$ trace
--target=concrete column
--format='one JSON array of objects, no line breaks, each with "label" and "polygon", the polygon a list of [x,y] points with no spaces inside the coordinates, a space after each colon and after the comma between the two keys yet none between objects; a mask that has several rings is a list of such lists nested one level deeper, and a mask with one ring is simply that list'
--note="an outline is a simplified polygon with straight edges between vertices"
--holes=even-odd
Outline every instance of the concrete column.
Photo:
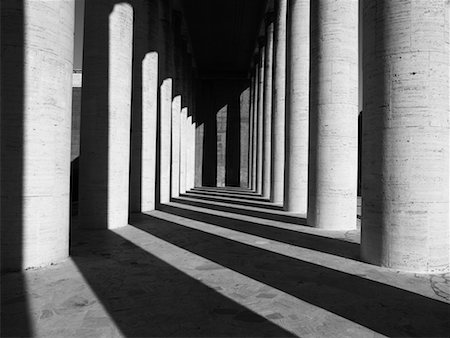
[{"label": "concrete column", "polygon": [[130,134],[131,92],[132,67],[133,8],[126,3],[112,4],[107,0],[85,2],[85,31],[83,69],[80,168],[80,225],[85,228],[108,229],[128,225]]},{"label": "concrete column", "polygon": [[217,145],[217,168],[216,187],[225,187],[226,163],[226,144],[227,122],[227,117],[228,113],[227,110],[227,106],[222,107],[216,115]]},{"label": "concrete column", "polygon": [[251,106],[250,99],[250,88],[246,88],[240,95],[240,135],[240,172],[239,183],[240,187],[248,188],[248,169],[249,147],[249,118]]},{"label": "concrete column", "polygon": [[160,147],[159,151],[160,155],[160,203],[168,203],[170,200],[171,190],[170,186],[171,170],[171,122],[172,100],[172,78],[167,78],[162,81],[160,92],[161,99],[160,108]]},{"label": "concrete column", "polygon": [[286,211],[306,215],[308,195],[308,151],[309,119],[309,92],[310,48],[310,0],[289,0],[288,5],[287,33],[286,96],[286,122],[285,165],[284,194],[284,205]]},{"label": "concrete column", "polygon": [[158,87],[159,74],[158,67],[158,36],[160,23],[159,18],[159,1],[135,0],[132,5],[135,11],[133,47],[133,77],[131,129],[130,190],[130,212],[137,212],[154,210],[156,205],[156,158]]},{"label": "concrete column", "polygon": [[248,130],[249,134],[248,141],[248,167],[247,165],[248,171],[248,188],[253,190],[253,141],[254,135],[253,131],[254,117],[254,77],[255,76],[251,75],[250,84],[250,104],[249,117]]},{"label": "concrete column", "polygon": [[202,179],[203,157],[203,153],[204,131],[204,123],[197,122],[196,125],[196,129],[195,134],[196,132],[195,141],[195,186],[198,187],[202,186]]},{"label": "concrete column", "polygon": [[259,58],[258,81],[258,114],[257,131],[258,135],[257,142],[257,181],[256,192],[261,195],[263,191],[263,167],[264,161],[263,162],[264,151],[264,130],[263,126],[264,116],[264,86],[265,76],[264,72],[265,58],[265,46],[263,45],[264,41],[260,41]]},{"label": "concrete column", "polygon": [[193,188],[193,178],[194,176],[192,162],[193,164],[195,160],[195,156],[193,144],[195,135],[193,132],[195,130],[192,123],[193,119],[191,114],[187,117],[186,132],[186,191],[187,191]]},{"label": "concrete column", "polygon": [[189,133],[188,135],[189,139],[187,143],[188,145],[188,156],[187,167],[186,186],[186,190],[194,189],[195,183],[196,157],[196,151],[195,147],[196,145],[195,141],[196,135],[196,113],[194,108],[193,89],[194,84],[193,80],[192,61],[192,57],[190,53],[187,53],[186,76],[186,86],[187,100],[188,112],[191,117],[190,123],[188,123],[188,127]]},{"label": "concrete column", "polygon": [[395,269],[414,272],[439,273],[449,271],[450,242],[448,217],[449,143],[448,123],[449,107],[449,1],[427,1],[407,0],[399,2],[370,1],[364,3],[364,89],[362,179],[362,225],[361,248],[363,259],[371,263]]},{"label": "concrete column", "polygon": [[44,265],[60,260],[68,256],[69,248],[69,208],[71,133],[71,115],[74,15],[74,3],[70,1],[26,1],[2,1],[2,53],[1,93],[3,97],[1,104],[1,255],[2,271],[11,271]]},{"label": "concrete column", "polygon": [[160,127],[159,158],[159,187],[160,191],[159,200],[160,203],[168,203],[170,200],[171,190],[170,186],[171,160],[171,119],[173,78],[173,58],[171,26],[171,11],[169,2],[162,2],[161,29],[161,34],[163,45],[162,52],[164,57],[159,58],[164,64],[164,79],[160,86]]},{"label": "concrete column", "polygon": [[180,173],[179,171],[180,179],[180,193],[186,193],[187,161],[187,157],[189,137],[188,120],[188,108],[184,106],[181,110],[181,115],[180,132],[181,136],[180,155]]},{"label": "concrete column", "polygon": [[[195,171],[196,155],[196,151],[195,147],[196,143],[196,124],[195,119],[196,121],[195,113],[193,116],[193,120],[191,126],[191,143],[190,141],[191,146],[190,175],[189,189],[193,189],[195,186]],[[194,108],[193,105],[192,108]]]},{"label": "concrete column", "polygon": [[155,209],[156,183],[156,152],[157,120],[158,77],[157,73],[158,69],[158,54],[155,52],[148,53],[143,61],[142,92],[143,90],[142,105],[143,115],[142,120],[141,169],[141,210],[149,211]]},{"label": "concrete column", "polygon": [[258,114],[259,80],[259,63],[255,61],[254,80],[253,105],[253,116],[254,116],[252,128],[253,130],[253,138],[252,143],[253,141],[252,148],[253,148],[252,161],[253,165],[252,170],[252,190],[257,191],[257,175],[258,141],[258,121],[259,117]]},{"label": "concrete column", "polygon": [[273,81],[272,104],[272,148],[271,185],[271,201],[278,204],[283,203],[284,185],[285,144],[285,107],[286,85],[286,31],[287,9],[287,0],[277,0],[275,4],[274,39]]},{"label": "concrete column", "polygon": [[264,71],[264,84],[263,107],[263,174],[262,195],[267,198],[270,198],[271,192],[270,193],[271,181],[271,164],[272,160],[271,143],[272,119],[272,91],[273,57],[273,42],[274,32],[273,13],[269,13],[266,19],[266,37]]},{"label": "concrete column", "polygon": [[180,192],[180,168],[181,164],[180,159],[180,142],[181,134],[184,130],[185,117],[182,116],[181,101],[181,95],[178,95],[173,98],[172,103],[172,107],[171,112],[172,116],[171,143],[172,148],[171,155],[171,197],[178,197]]},{"label": "concrete column", "polygon": [[311,3],[311,65],[310,112],[310,147],[308,197],[308,224],[315,227],[330,229],[352,229],[356,227],[357,185],[357,148],[358,126],[358,1],[352,0],[329,1],[319,0]]}]

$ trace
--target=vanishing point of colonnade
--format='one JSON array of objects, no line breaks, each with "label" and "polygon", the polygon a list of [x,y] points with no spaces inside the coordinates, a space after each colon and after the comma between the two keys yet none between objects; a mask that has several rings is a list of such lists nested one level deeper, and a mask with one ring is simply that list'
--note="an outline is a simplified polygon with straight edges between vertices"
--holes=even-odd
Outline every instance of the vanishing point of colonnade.
[{"label": "vanishing point of colonnade", "polygon": [[[361,181],[362,208],[361,231],[361,255],[366,262],[395,269],[418,272],[444,272],[449,270],[450,235],[449,230],[449,0],[362,1],[352,0],[278,0],[266,16],[264,36],[260,37],[250,76],[250,97],[247,180],[240,183],[276,203],[283,203],[286,211],[306,217],[310,226],[334,230],[356,229],[358,146],[358,73],[359,25],[363,26],[362,86],[363,90]],[[196,121],[196,102],[202,98],[196,94],[195,59],[191,54],[188,34],[181,29],[182,13],[172,13],[170,1],[162,0],[86,1],[82,102],[80,174],[80,225],[85,228],[110,229],[128,224],[129,213],[151,210],[201,183],[196,179],[201,166],[203,128]],[[16,270],[60,260],[68,256],[69,244],[70,135],[73,49],[74,2],[69,0],[51,1],[8,1],[2,1],[2,20],[7,28],[2,49],[2,148],[2,265],[5,270]],[[359,5],[363,16],[359,21]]]}]

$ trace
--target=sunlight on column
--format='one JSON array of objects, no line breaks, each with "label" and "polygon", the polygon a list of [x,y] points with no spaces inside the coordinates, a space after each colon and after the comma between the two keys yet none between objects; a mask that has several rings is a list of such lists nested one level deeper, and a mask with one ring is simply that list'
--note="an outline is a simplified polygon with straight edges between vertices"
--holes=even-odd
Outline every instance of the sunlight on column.
[{"label": "sunlight on column", "polygon": [[156,153],[157,125],[158,84],[158,52],[151,52],[146,54],[142,62],[142,152],[141,188],[141,210],[153,210],[155,206]]},{"label": "sunlight on column", "polygon": [[181,120],[180,127],[181,133],[180,156],[180,193],[183,194],[186,192],[187,164],[188,140],[188,129],[187,122],[188,108],[184,106],[181,110]]},{"label": "sunlight on column", "polygon": [[171,161],[171,122],[172,100],[172,78],[167,78],[162,81],[160,92],[161,99],[160,108],[160,147],[159,151],[160,155],[160,178],[159,176],[160,184],[160,203],[168,203],[170,200],[170,183]]},{"label": "sunlight on column", "polygon": [[126,225],[128,220],[129,167],[130,145],[131,103],[133,40],[133,7],[126,3],[119,3],[114,5],[113,9],[109,16],[109,61],[108,84],[108,161],[107,172],[108,178],[107,187],[108,191],[107,198],[107,219],[108,229]]}]

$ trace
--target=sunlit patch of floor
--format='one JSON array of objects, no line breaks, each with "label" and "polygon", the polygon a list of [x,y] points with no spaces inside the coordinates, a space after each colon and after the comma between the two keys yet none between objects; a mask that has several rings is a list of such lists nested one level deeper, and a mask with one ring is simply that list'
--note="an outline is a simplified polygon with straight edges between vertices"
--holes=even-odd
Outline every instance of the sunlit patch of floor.
[{"label": "sunlit patch of floor", "polygon": [[[259,337],[264,336],[341,337],[408,336],[445,336],[448,332],[449,288],[450,275],[419,275],[399,273],[365,264],[358,259],[358,232],[322,232],[300,225],[264,218],[209,209],[176,202],[168,204],[163,210],[137,215],[131,219],[130,225],[111,231],[74,231],[71,259],[53,266],[2,276],[2,287],[11,291],[2,300],[2,325],[6,325],[9,333],[24,334],[23,311],[26,302],[33,335],[43,337],[114,337],[118,336],[151,337]],[[19,286],[18,280],[23,278],[26,283],[25,294]]]}]

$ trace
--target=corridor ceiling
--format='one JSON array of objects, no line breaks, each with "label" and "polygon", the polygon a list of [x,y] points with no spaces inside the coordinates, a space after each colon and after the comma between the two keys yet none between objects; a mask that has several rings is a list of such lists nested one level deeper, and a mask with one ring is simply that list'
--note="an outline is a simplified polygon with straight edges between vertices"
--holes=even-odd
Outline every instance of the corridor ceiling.
[{"label": "corridor ceiling", "polygon": [[267,0],[184,0],[183,4],[194,53],[200,78],[239,78],[247,76],[256,41],[267,3]]}]

